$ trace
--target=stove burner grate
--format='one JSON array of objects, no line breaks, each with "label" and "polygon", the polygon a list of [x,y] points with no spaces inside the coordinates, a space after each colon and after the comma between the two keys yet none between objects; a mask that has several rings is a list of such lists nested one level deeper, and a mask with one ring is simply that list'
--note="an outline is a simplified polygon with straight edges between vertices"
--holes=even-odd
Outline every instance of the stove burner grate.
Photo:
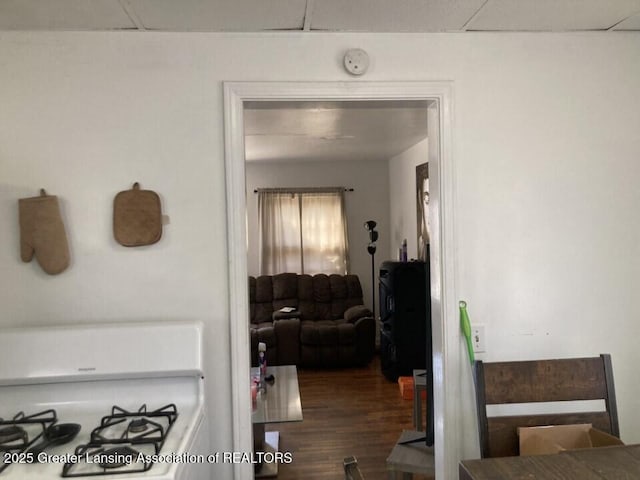
[{"label": "stove burner grate", "polygon": [[92,430],[88,444],[78,446],[74,453],[79,459],[86,458],[96,459],[89,463],[81,461],[66,463],[63,468],[62,477],[75,477],[109,475],[127,473],[145,472],[154,465],[146,459],[144,454],[139,462],[139,453],[155,452],[157,456],[162,448],[169,432],[178,415],[176,404],[170,404],[156,410],[148,411],[145,403],[135,412],[128,411],[118,406],[113,406],[111,414],[102,418],[99,426]]},{"label": "stove burner grate", "polygon": [[68,462],[63,466],[62,477],[89,477],[147,472],[154,465],[145,458],[144,452],[159,455],[160,447],[156,442],[141,442],[134,444],[125,444],[105,442],[93,442],[88,444],[79,446],[75,449],[74,456],[79,459],[91,459],[90,461],[80,460],[73,462]]},{"label": "stove burner grate", "polygon": [[[22,411],[9,420],[0,419],[0,451],[4,452],[19,453],[24,452],[43,436],[45,430],[57,421],[57,415],[55,410],[50,409],[31,415],[27,416]],[[5,460],[7,457],[3,455],[0,464],[0,472],[4,471],[11,463]]]},{"label": "stove burner grate", "polygon": [[9,426],[0,428],[0,445],[2,445],[14,442],[19,441],[24,445],[24,444],[28,443],[28,435],[26,431],[21,427],[17,425],[11,425]]},{"label": "stove burner grate", "polygon": [[131,412],[116,406],[112,407],[112,414],[102,418],[100,425],[91,432],[91,442],[113,442],[132,443],[153,441],[159,443],[161,447],[177,417],[177,408],[174,404],[170,404],[156,410],[148,411],[144,403],[136,412]]},{"label": "stove burner grate", "polygon": [[99,456],[103,459],[97,463],[102,469],[114,469],[121,468],[132,463],[133,459],[139,455],[137,451],[127,446],[120,446],[104,450]]}]

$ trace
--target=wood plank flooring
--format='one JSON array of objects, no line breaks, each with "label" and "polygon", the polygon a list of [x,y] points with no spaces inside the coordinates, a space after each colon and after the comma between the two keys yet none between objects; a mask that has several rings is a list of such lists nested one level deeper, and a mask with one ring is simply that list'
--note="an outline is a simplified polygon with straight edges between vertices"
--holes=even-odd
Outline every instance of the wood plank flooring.
[{"label": "wood plank flooring", "polygon": [[296,423],[271,425],[266,429],[280,431],[280,450],[292,452],[293,463],[281,465],[277,479],[284,480],[304,479],[309,480],[344,480],[343,458],[354,455],[357,459],[359,468],[366,480],[383,480],[388,478],[385,461],[404,428],[412,430],[412,401],[401,399],[398,383],[387,381],[380,372],[379,356],[365,368],[352,368],[336,370],[320,370],[298,369],[298,375],[304,421]]}]

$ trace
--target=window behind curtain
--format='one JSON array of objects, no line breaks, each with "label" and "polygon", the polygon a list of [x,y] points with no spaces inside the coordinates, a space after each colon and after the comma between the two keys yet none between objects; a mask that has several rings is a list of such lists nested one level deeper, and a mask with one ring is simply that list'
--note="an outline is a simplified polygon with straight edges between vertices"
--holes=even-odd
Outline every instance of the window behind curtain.
[{"label": "window behind curtain", "polygon": [[335,189],[305,190],[263,189],[258,192],[260,267],[260,273],[266,275],[289,272],[313,274],[320,273],[333,273],[344,274],[348,272],[348,242],[344,204],[344,187]]}]

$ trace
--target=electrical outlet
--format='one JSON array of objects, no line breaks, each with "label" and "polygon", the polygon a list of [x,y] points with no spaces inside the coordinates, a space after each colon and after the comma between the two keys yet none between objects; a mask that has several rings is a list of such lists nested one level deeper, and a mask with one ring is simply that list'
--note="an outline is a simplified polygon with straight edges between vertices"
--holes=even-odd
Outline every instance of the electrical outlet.
[{"label": "electrical outlet", "polygon": [[486,342],[485,331],[485,325],[476,325],[471,327],[472,337],[473,351],[476,353],[482,353],[486,351],[486,347],[485,342]]}]

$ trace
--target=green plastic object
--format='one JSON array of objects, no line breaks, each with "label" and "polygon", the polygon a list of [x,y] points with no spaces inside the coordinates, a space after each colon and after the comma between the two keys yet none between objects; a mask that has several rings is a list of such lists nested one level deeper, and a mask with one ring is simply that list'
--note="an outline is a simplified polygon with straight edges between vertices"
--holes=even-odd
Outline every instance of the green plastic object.
[{"label": "green plastic object", "polygon": [[461,329],[466,341],[469,357],[470,362],[473,367],[475,359],[473,348],[471,326],[466,307],[467,307],[466,301],[459,301],[460,319],[460,325]]}]

